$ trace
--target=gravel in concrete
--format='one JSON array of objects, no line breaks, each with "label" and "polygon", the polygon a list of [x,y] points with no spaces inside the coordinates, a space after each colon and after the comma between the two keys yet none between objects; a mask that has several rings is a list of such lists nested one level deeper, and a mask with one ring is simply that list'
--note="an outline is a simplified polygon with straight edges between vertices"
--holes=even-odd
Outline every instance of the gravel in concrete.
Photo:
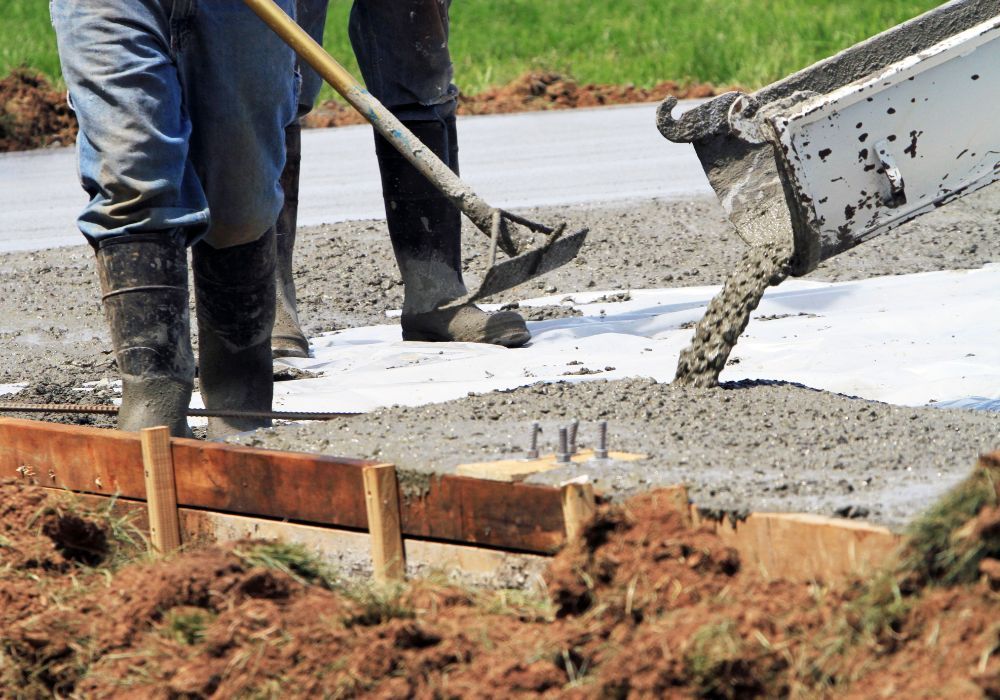
[{"label": "gravel in concrete", "polygon": [[[829,513],[846,508],[897,527],[930,498],[970,468],[977,453],[997,446],[997,414],[893,407],[788,385],[685,389],[637,381],[537,387],[418,409],[393,409],[350,422],[288,427],[252,437],[260,443],[338,453],[346,456],[392,458],[408,469],[449,468],[460,462],[518,453],[526,447],[531,420],[542,420],[546,440],[552,440],[559,422],[581,419],[580,443],[587,446],[599,417],[610,419],[613,445],[650,453],[652,459],[635,467],[613,466],[601,480],[621,494],[656,483],[689,482],[700,505],[720,508],[802,510]],[[117,378],[103,317],[90,249],[81,246],[37,252],[5,254],[0,271],[0,383],[28,382],[25,399],[94,400],[90,394],[71,391],[88,381]],[[504,302],[551,292],[719,284],[744,252],[714,200],[703,198],[681,202],[649,201],[609,206],[524,212],[539,220],[564,217],[592,229],[591,241],[577,261],[496,301]],[[360,324],[395,323],[384,312],[401,306],[401,290],[383,222],[346,223],[304,230],[296,264],[302,316],[309,334]],[[834,281],[932,270],[972,268],[1000,260],[1000,188],[992,186],[823,264],[810,278]],[[482,263],[484,253],[479,238],[470,233],[465,246],[470,276]]]},{"label": "gravel in concrete", "polygon": [[640,462],[582,463],[529,477],[528,482],[555,484],[586,473],[604,493],[620,498],[657,485],[687,484],[698,506],[728,512],[776,510],[851,515],[898,528],[970,471],[978,454],[995,448],[1000,430],[1000,414],[893,406],[782,383],[742,383],[707,389],[674,386],[643,379],[538,385],[417,408],[392,408],[332,423],[291,426],[242,438],[244,444],[281,449],[296,449],[388,461],[411,473],[401,478],[405,490],[422,488],[421,474],[452,472],[458,464],[523,457],[529,446],[532,421],[541,422],[540,453],[556,453],[558,429],[580,420],[579,449],[595,448],[599,420],[609,421],[609,449],[649,455]]}]

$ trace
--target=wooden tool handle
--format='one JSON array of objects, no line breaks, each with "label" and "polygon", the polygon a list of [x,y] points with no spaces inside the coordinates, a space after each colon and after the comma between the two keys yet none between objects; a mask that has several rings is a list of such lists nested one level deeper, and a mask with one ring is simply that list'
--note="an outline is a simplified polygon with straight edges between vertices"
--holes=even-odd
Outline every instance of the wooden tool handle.
[{"label": "wooden tool handle", "polygon": [[[398,120],[391,112],[368,92],[353,76],[272,0],[243,0],[247,5],[287,44],[349,103],[420,172],[436,187],[486,235],[491,236],[494,209],[483,200]],[[501,245],[510,256],[518,253],[511,243]]]}]

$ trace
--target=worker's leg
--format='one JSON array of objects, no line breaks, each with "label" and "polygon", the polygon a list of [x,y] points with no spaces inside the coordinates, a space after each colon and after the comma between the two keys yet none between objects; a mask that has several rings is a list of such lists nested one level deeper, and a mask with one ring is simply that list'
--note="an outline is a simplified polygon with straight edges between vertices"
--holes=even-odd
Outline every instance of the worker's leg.
[{"label": "worker's leg", "polygon": [[301,123],[297,120],[286,128],[285,140],[286,146],[286,162],[280,181],[284,196],[284,203],[276,223],[276,314],[271,336],[271,346],[273,357],[309,357],[308,341],[302,331],[298,314],[296,292],[293,274],[293,258],[297,227],[297,217],[301,152]]},{"label": "worker's leg", "polygon": [[[301,158],[301,120],[312,108],[323,82],[314,70],[300,63],[301,86],[298,102],[298,119],[286,128],[286,164],[280,180],[284,194],[284,204],[276,225],[277,241],[277,259],[276,272],[277,294],[276,314],[272,337],[272,349],[274,357],[308,357],[309,349],[308,342],[300,327],[293,274],[293,255],[296,236],[300,162]],[[297,22],[317,41],[321,44],[329,0],[297,0]]]},{"label": "worker's leg", "polygon": [[148,427],[167,426],[175,436],[190,436],[186,418],[194,374],[194,360],[191,347],[188,302],[188,276],[186,248],[181,233],[158,232],[133,234],[104,239],[95,253],[106,315],[111,329],[113,345],[123,384],[121,405],[118,415],[118,428],[133,432]]},{"label": "worker's leg", "polygon": [[187,434],[186,412],[191,394],[194,366],[189,334],[186,243],[204,234],[209,221],[206,197],[188,160],[188,139],[192,125],[184,108],[180,81],[172,59],[171,19],[160,0],[111,0],[99,4],[57,0],[50,4],[63,72],[79,123],[78,151],[80,180],[90,199],[77,223],[97,253],[96,260],[116,358],[123,381],[123,399],[117,424],[125,431],[166,424],[175,435]]},{"label": "worker's leg", "polygon": [[[322,44],[328,8],[329,0],[296,0],[297,20],[300,25],[313,39]],[[312,109],[323,84],[322,78],[312,69],[300,61],[298,66],[301,79],[301,87],[298,98],[298,117],[303,117]]]},{"label": "worker's leg", "polygon": [[[270,335],[274,317],[275,281],[275,238],[272,228],[255,241],[225,248],[216,248],[205,242],[195,244],[192,253],[199,335],[199,381],[206,408],[246,411],[270,411],[273,393],[273,374],[270,343]],[[209,419],[208,437],[215,438],[271,425],[270,420],[251,417],[214,417]]]},{"label": "worker's leg", "polygon": [[[402,321],[403,339],[480,342],[519,346],[531,338],[521,317],[509,311],[490,316],[471,304],[452,309],[438,308],[467,293],[461,274],[461,217],[457,209],[383,138],[376,135],[376,151],[380,164],[388,228],[404,284],[404,300]],[[455,114],[458,91],[452,83],[452,67],[447,45],[449,27],[448,0],[356,0],[352,9],[350,35],[368,89],[380,100],[445,163],[458,173],[458,148]]]},{"label": "worker's leg", "polygon": [[[293,53],[239,0],[191,3],[194,10],[177,58],[192,121],[191,158],[204,187],[212,214],[212,224],[204,240],[195,245],[192,252],[199,332],[199,382],[205,404],[210,409],[270,411],[273,391],[270,338],[274,317],[275,292],[273,227],[283,202],[279,180],[285,161],[284,129],[294,120],[296,88]],[[210,438],[269,425],[268,418],[214,418],[209,421]],[[292,0],[278,2],[289,14],[295,14]]]}]

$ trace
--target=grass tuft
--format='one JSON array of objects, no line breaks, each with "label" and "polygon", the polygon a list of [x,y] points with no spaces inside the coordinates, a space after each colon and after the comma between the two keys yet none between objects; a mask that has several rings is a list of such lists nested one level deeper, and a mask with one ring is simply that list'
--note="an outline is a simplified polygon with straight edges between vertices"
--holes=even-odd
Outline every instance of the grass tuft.
[{"label": "grass tuft", "polygon": [[170,610],[165,614],[160,633],[166,637],[184,645],[193,646],[203,641],[206,629],[216,617],[212,612],[201,608],[193,607],[177,607]]},{"label": "grass tuft", "polygon": [[405,584],[388,585],[380,587],[360,583],[347,586],[340,590],[344,595],[359,605],[358,609],[344,621],[345,626],[376,626],[394,619],[412,619],[416,617],[416,612],[413,607],[405,598],[407,588]]},{"label": "grass tuft", "polygon": [[552,598],[543,592],[532,590],[503,589],[480,595],[478,603],[486,614],[507,616],[515,618],[523,622],[553,622],[556,618],[557,610]]},{"label": "grass tuft", "polygon": [[308,551],[303,545],[278,541],[261,541],[249,543],[245,546],[234,549],[234,553],[249,565],[273,569],[283,572],[299,583],[305,585],[317,585],[331,590],[336,574],[317,557]]},{"label": "grass tuft", "polygon": [[759,697],[769,694],[770,679],[784,666],[784,662],[774,655],[769,645],[743,640],[733,621],[728,619],[703,625],[691,637],[684,656],[685,670],[696,697],[723,698]]},{"label": "grass tuft", "polygon": [[1000,504],[1000,464],[984,457],[972,475],[947,494],[911,526],[907,545],[902,558],[901,573],[912,575],[917,585],[928,583],[946,586],[973,582],[979,578],[979,563],[987,557],[1000,558],[1000,527],[986,527],[978,521],[979,516],[986,516]]}]

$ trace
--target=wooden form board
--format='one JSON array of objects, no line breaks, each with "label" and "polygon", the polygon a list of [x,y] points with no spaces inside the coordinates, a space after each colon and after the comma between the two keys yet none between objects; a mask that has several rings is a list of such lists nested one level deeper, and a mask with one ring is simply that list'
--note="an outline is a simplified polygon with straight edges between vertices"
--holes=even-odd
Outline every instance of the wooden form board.
[{"label": "wooden form board", "polygon": [[[182,517],[182,531],[189,535],[202,530],[216,532],[226,518],[242,514],[274,530],[282,519],[344,529],[367,530],[367,520],[362,471],[374,463],[309,454],[272,451],[174,438],[170,440]],[[565,540],[561,489],[453,476],[432,477],[424,494],[401,503],[402,529],[408,560],[416,538],[544,554],[554,552]],[[661,501],[665,508],[682,509],[695,525],[709,526],[740,553],[745,565],[759,568],[765,575],[799,581],[828,580],[875,567],[893,552],[900,539],[887,529],[853,521],[803,514],[757,513],[735,523],[702,520],[688,501],[686,491],[680,486]],[[99,429],[0,418],[0,476],[15,476],[40,485],[105,496],[115,495],[139,501],[146,498],[139,435]],[[215,524],[197,526],[193,522]]]},{"label": "wooden form board", "polygon": [[[311,454],[267,450],[178,438],[171,438],[178,506],[366,531],[368,524],[362,469],[376,463]],[[400,512],[403,536],[489,546],[525,552],[552,553],[565,541],[559,488],[497,482],[447,475],[429,477],[421,495],[402,499]],[[0,476],[19,477],[31,483],[91,494],[112,495],[141,500],[146,496],[139,434],[0,417]]]},{"label": "wooden form board", "polygon": [[[517,482],[522,481],[532,475],[568,466],[557,461],[556,455],[543,455],[536,459],[513,459],[461,464],[456,467],[456,474],[475,478],[499,481]],[[611,461],[632,462],[647,459],[647,455],[622,452],[609,452],[608,456]],[[570,460],[572,464],[583,464],[594,458],[593,450],[582,450],[571,456]]]},{"label": "wooden form board", "polygon": [[[302,545],[333,567],[335,571],[349,575],[366,577],[373,573],[371,537],[368,533],[185,508],[178,509],[181,536],[185,545],[204,545],[252,539],[275,540]],[[471,585],[519,588],[536,584],[549,560],[546,555],[509,552],[472,546],[404,538],[406,573],[411,577],[442,573]],[[117,499],[112,510],[116,516],[128,515],[132,524],[141,531],[148,532],[149,524],[145,502]],[[79,503],[97,509],[108,506],[109,498],[104,496],[78,495]]]},{"label": "wooden form board", "polygon": [[[802,582],[835,580],[854,574],[864,575],[884,565],[899,546],[901,538],[886,528],[866,523],[802,513],[754,513],[732,524],[729,520],[699,522],[712,528],[724,542],[738,551],[744,567],[755,567],[768,579],[783,579]],[[697,512],[692,509],[695,522],[699,523]]]},{"label": "wooden form board", "polygon": [[862,522],[802,513],[753,513],[741,520],[705,518],[691,502],[685,486],[675,486],[657,490],[655,503],[658,508],[680,512],[690,526],[710,529],[727,545],[737,550],[743,566],[755,569],[768,579],[783,579],[797,582],[832,581],[854,574],[863,575],[883,565],[899,546],[901,538],[886,528]]}]

